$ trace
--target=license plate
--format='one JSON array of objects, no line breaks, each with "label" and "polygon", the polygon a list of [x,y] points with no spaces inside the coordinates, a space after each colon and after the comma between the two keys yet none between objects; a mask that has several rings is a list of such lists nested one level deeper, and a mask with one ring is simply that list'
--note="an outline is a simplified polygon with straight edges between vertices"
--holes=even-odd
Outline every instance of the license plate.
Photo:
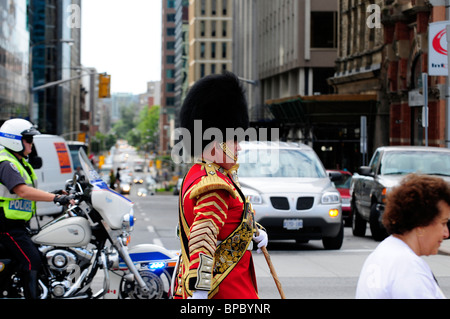
[{"label": "license plate", "polygon": [[283,228],[290,230],[299,230],[297,229],[303,228],[303,220],[301,219],[285,219],[283,222]]}]

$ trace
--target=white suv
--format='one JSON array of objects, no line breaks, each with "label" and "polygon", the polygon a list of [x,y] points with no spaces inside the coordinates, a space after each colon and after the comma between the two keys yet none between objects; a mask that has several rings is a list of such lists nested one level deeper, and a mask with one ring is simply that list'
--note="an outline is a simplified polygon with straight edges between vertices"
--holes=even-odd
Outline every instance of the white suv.
[{"label": "white suv", "polygon": [[[303,144],[276,142],[241,142],[240,146],[239,161],[240,166],[238,174],[243,193],[251,200],[254,209],[256,221],[266,228],[270,239],[294,239],[298,242],[304,243],[316,239],[322,239],[325,249],[340,249],[343,241],[343,228],[341,202],[341,198],[330,177],[326,172],[320,160],[312,148]],[[331,178],[340,178],[338,173]]]}]

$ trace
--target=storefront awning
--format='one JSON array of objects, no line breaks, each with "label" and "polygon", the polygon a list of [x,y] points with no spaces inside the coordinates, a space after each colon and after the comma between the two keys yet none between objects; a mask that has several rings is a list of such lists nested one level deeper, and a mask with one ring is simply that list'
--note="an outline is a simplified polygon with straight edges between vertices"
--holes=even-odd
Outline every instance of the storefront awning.
[{"label": "storefront awning", "polygon": [[266,106],[271,112],[278,123],[291,126],[325,123],[359,123],[361,116],[374,116],[376,113],[377,95],[373,94],[352,94],[344,95],[335,94],[331,95],[303,96],[297,96],[274,100],[266,100]]}]

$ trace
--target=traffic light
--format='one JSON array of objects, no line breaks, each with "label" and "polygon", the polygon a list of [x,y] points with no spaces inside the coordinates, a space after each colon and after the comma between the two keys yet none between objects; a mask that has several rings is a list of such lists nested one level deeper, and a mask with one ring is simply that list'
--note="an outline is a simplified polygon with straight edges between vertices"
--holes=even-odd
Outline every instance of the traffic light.
[{"label": "traffic light", "polygon": [[105,73],[101,74],[99,74],[99,78],[98,97],[101,98],[109,98],[110,96],[110,86],[111,76]]}]

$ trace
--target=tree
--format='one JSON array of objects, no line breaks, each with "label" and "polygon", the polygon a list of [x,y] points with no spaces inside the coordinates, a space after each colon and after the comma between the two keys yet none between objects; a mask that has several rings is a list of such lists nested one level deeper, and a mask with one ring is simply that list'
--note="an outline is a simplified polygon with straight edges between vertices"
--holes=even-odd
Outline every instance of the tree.
[{"label": "tree", "polygon": [[159,137],[159,124],[160,110],[160,106],[154,106],[142,109],[139,116],[139,122],[136,126],[140,134],[140,146],[143,147],[150,144],[155,145]]}]

